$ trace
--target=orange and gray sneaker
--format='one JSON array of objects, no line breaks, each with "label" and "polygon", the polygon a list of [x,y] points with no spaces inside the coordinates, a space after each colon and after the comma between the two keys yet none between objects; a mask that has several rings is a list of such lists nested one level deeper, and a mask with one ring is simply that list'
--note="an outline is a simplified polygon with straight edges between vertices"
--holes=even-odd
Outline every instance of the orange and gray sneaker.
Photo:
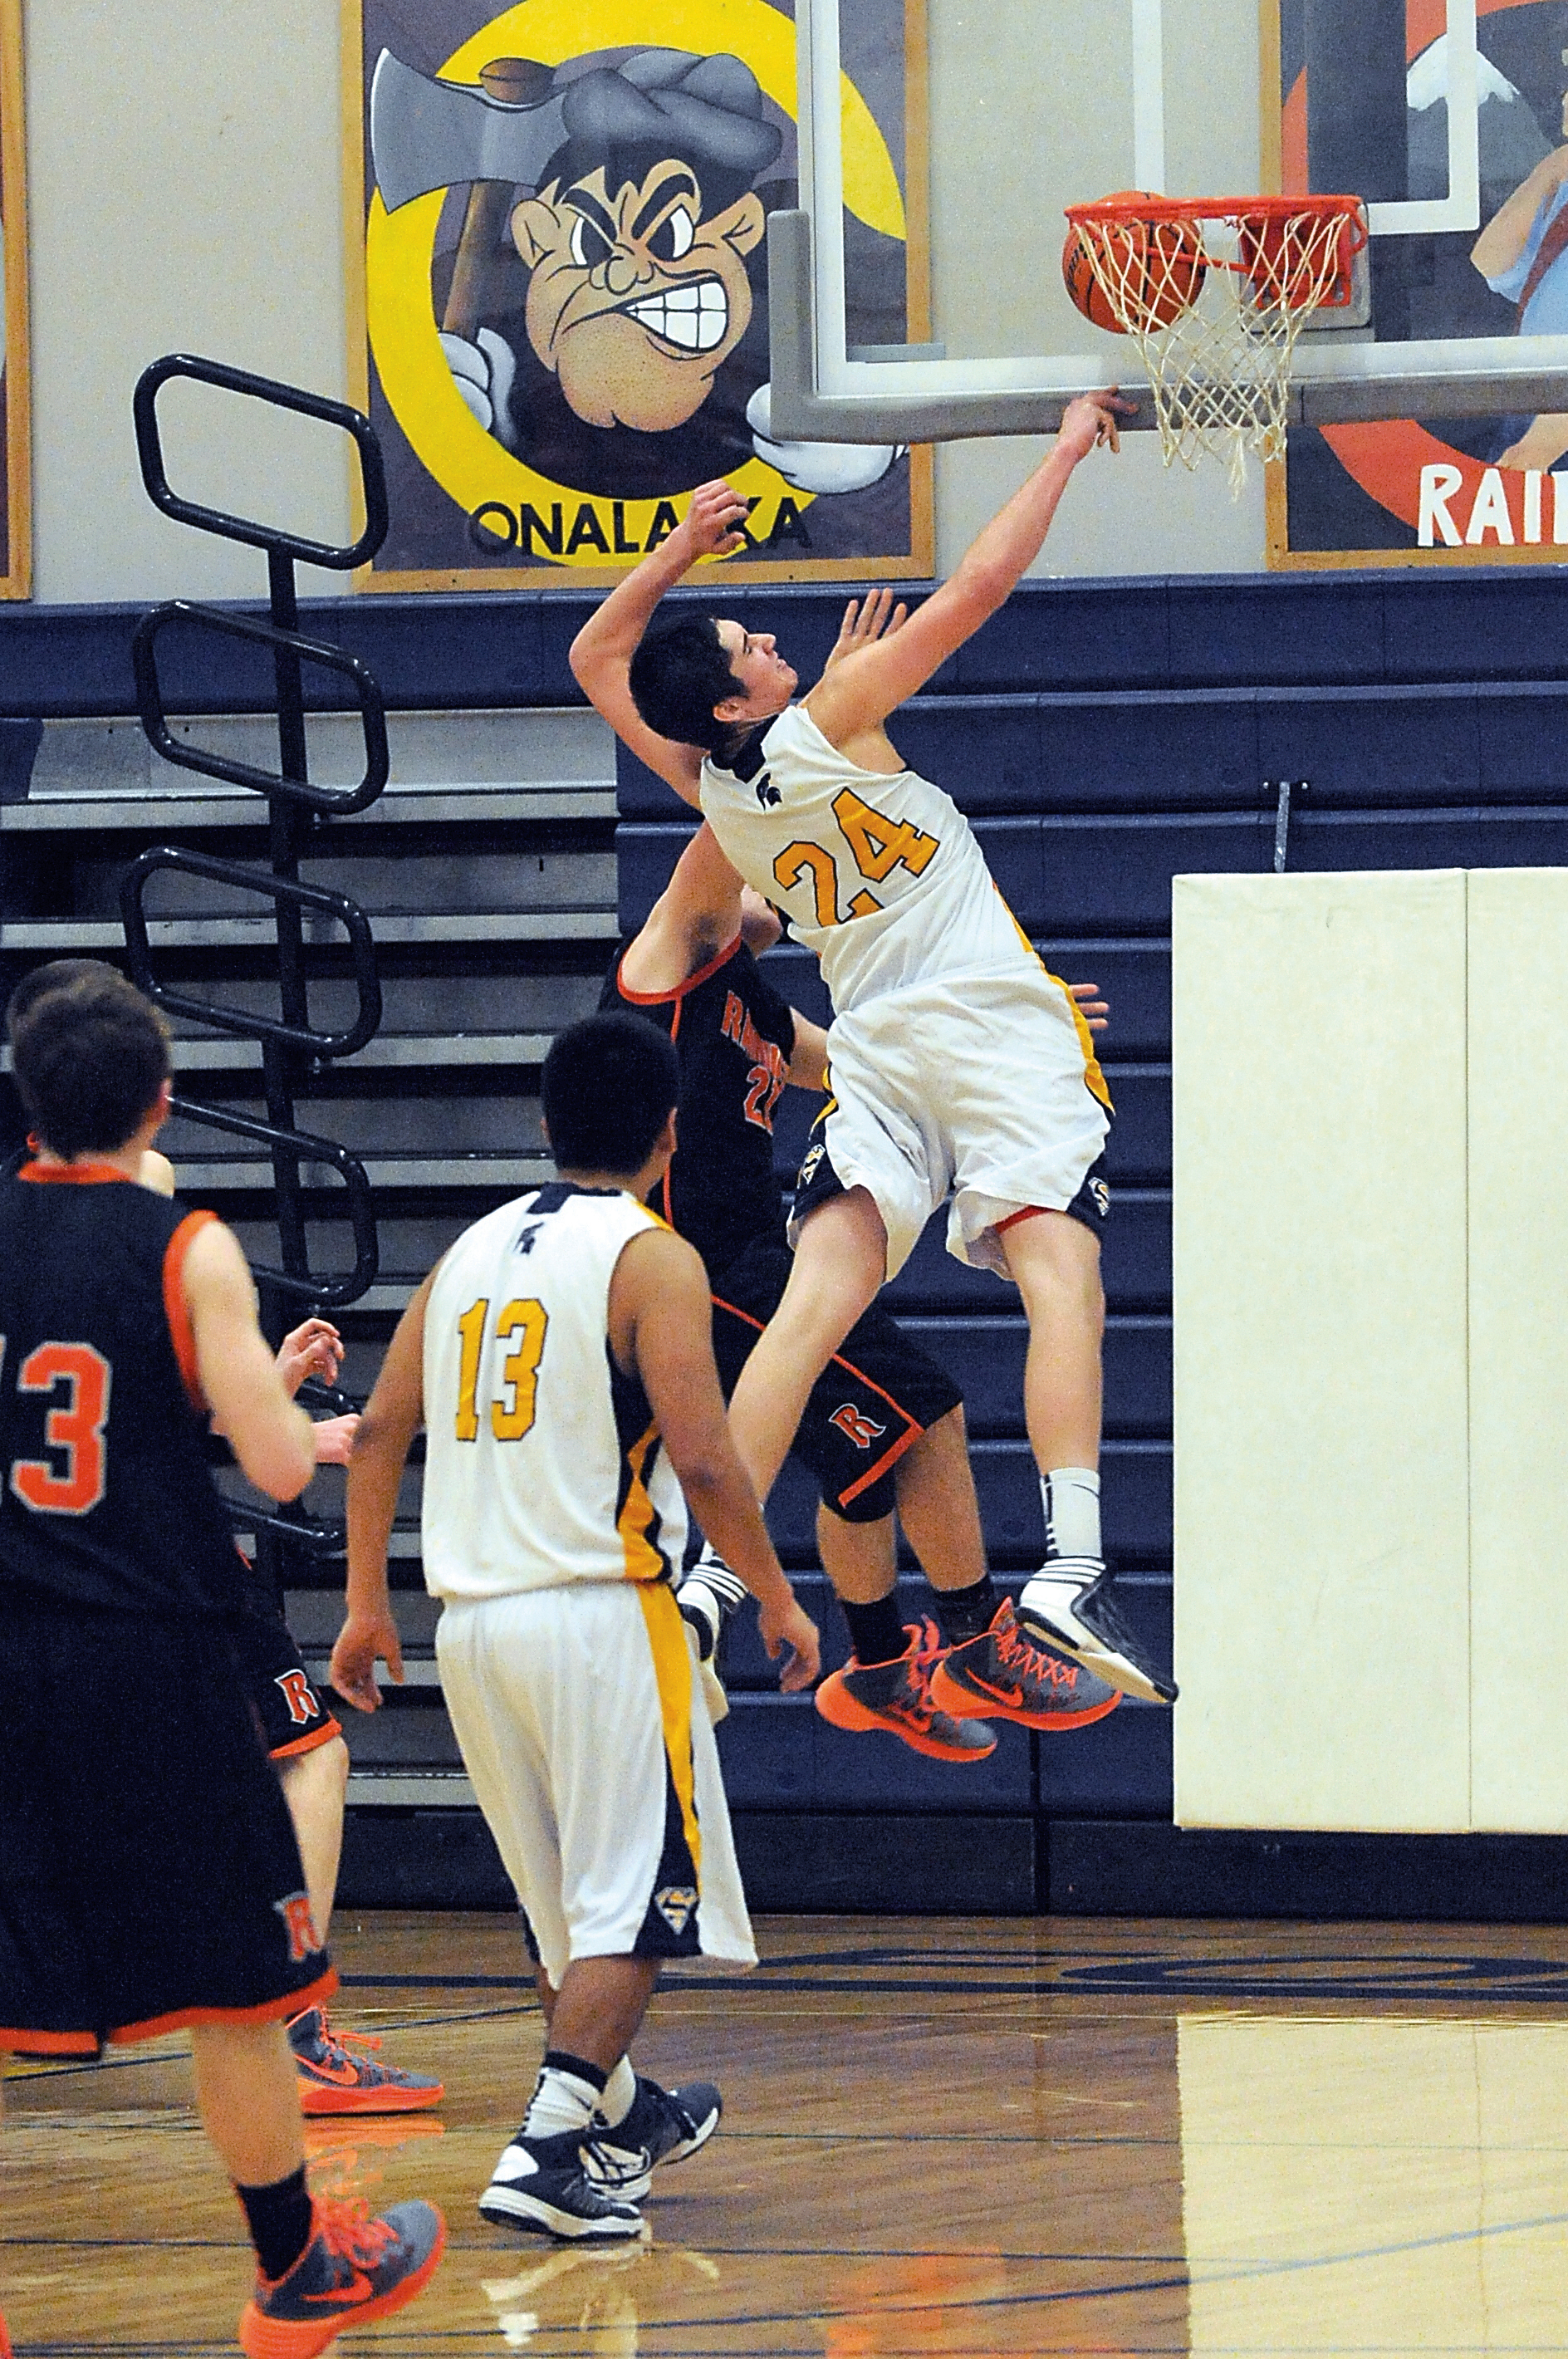
[{"label": "orange and gray sneaker", "polygon": [[1081,1665],[1041,1646],[1017,1614],[1011,1599],[1004,1599],[988,1627],[975,1637],[951,1647],[935,1661],[931,1686],[933,1701],[949,1714],[961,1712],[985,1719],[1007,1719],[1036,1730],[1061,1733],[1086,1727],[1106,1716],[1121,1701],[1121,1691]]},{"label": "orange and gray sneaker", "polygon": [[928,1619],[918,1625],[905,1625],[909,1643],[904,1654],[884,1664],[862,1665],[855,1658],[823,1680],[815,1691],[816,1710],[831,1725],[854,1733],[878,1731],[894,1734],[915,1751],[936,1758],[957,1762],[979,1761],[996,1750],[996,1737],[975,1719],[953,1716],[937,1705],[932,1690],[932,1668],[942,1650],[936,1625]]},{"label": "orange and gray sneaker", "polygon": [[352,2114],[380,2114],[418,2111],[436,2106],[444,2095],[443,2083],[354,2051],[376,2051],[382,2046],[379,2038],[333,2030],[321,2008],[313,2006],[289,2021],[287,2032],[299,2078],[301,2110],[308,2116]]},{"label": "orange and gray sneaker", "polygon": [[444,2250],[445,2226],[441,2211],[420,2200],[397,2203],[383,2217],[372,2217],[365,2203],[343,2203],[319,2197],[314,2201],[311,2239],[291,2268],[278,2280],[258,2277],[254,2294],[239,2320],[238,2339],[247,2359],[312,2359],[344,2331],[388,2316],[414,2299],[432,2277]]}]

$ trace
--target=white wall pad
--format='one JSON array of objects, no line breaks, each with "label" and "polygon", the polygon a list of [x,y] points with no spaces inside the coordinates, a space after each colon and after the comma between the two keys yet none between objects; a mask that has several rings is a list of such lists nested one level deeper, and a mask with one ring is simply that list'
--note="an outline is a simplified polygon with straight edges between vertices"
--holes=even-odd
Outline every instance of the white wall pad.
[{"label": "white wall pad", "polygon": [[1474,871],[1469,880],[1470,1363],[1474,1824],[1481,1830],[1568,1831],[1568,1623],[1563,1576],[1568,1564],[1568,869]]},{"label": "white wall pad", "polygon": [[1469,1823],[1469,1659],[1465,1270],[1465,875],[1461,873],[1179,876],[1173,886],[1173,1032],[1175,1414],[1176,1817],[1181,1824],[1377,1831],[1464,1831]]},{"label": "white wall pad", "polygon": [[1567,2193],[1561,2124],[1568,2090],[1568,2028],[1560,2024],[1348,2019],[1307,2021],[1187,2015],[1178,2024],[1184,2245],[1189,2265],[1188,2348],[1194,2359],[1377,2353],[1379,2359],[1418,2359],[1419,2354],[1549,2350],[1561,2344],[1561,2225]]}]

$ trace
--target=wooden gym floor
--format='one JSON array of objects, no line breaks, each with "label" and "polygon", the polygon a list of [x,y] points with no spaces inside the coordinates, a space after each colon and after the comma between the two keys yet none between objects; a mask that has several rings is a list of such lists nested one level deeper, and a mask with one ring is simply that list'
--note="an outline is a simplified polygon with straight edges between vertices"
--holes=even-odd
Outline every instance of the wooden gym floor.
[{"label": "wooden gym floor", "polygon": [[[512,1919],[491,1916],[348,1916],[334,1930],[344,2024],[384,2032],[392,2056],[446,2079],[439,2116],[310,2126],[315,2181],[377,2204],[419,2192],[444,2205],[452,2237],[445,2266],[417,2305],[343,2347],[397,2359],[526,2353],[540,2359],[1010,2358],[1037,2354],[1514,2354],[1568,2351],[1568,1929],[774,1918],[759,1927],[765,1966],[750,1978],[670,1974],[637,2050],[659,2079],[713,2077],[724,2088],[726,2121],[706,2150],[657,2177],[648,2247],[590,2254],[486,2226],[474,2202],[526,2099],[542,2042]],[[21,2358],[227,2353],[249,2273],[237,2212],[195,2125],[178,2040],[93,2066],[15,2066],[0,2159],[0,2299]]]}]

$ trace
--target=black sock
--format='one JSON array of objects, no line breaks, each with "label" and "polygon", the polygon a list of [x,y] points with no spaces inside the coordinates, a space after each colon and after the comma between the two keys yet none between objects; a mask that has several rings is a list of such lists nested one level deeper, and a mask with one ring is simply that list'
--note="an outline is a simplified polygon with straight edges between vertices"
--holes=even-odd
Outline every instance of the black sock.
[{"label": "black sock", "polygon": [[840,1601],[856,1661],[862,1665],[886,1663],[902,1656],[909,1643],[900,1617],[896,1588],[882,1598],[868,1603],[855,1603],[845,1600]]},{"label": "black sock", "polygon": [[943,1636],[949,1645],[958,1645],[981,1634],[993,1620],[999,1600],[988,1572],[972,1586],[952,1591],[933,1591],[938,1620]]},{"label": "black sock", "polygon": [[311,2201],[307,2186],[305,2165],[276,2183],[261,2187],[236,2186],[235,2190],[245,2211],[260,2272],[265,2278],[274,2283],[288,2274],[302,2255],[311,2237]]},{"label": "black sock", "polygon": [[546,2051],[541,2060],[541,2070],[553,2070],[566,2073],[590,2084],[597,2093],[602,2094],[609,2076],[603,2070],[588,2060],[569,2052],[551,2048]]}]

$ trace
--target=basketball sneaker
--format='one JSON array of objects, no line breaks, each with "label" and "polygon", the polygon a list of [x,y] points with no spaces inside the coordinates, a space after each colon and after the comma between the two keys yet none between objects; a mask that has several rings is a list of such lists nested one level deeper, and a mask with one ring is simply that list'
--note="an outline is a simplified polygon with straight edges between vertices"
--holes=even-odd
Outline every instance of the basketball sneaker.
[{"label": "basketball sneaker", "polygon": [[612,2127],[595,2114],[591,2143],[584,2150],[589,2175],[595,2184],[624,2201],[636,2203],[649,2192],[654,2166],[683,2160],[705,2144],[720,2122],[724,2104],[718,2087],[705,2082],[685,2084],[667,2091],[653,2080],[638,2074],[635,2099],[622,2121]]},{"label": "basketball sneaker", "polygon": [[1018,1603],[1018,1619],[1025,1633],[1037,1645],[1062,1653],[1123,1692],[1150,1702],[1171,1703],[1177,1699],[1177,1687],[1150,1666],[1137,1638],[1122,1620],[1113,1596],[1113,1575],[1094,1559],[1051,1558],[1027,1583]]},{"label": "basketball sneaker", "polygon": [[344,2331],[389,2315],[414,2299],[433,2275],[444,2248],[445,2226],[440,2211],[420,2200],[394,2205],[384,2217],[372,2217],[365,2202],[343,2203],[319,2197],[314,2201],[311,2238],[299,2258],[280,2280],[260,2278],[239,2322],[238,2338],[246,2359],[312,2359]]},{"label": "basketball sneaker", "polygon": [[928,1618],[918,1625],[905,1625],[910,1643],[905,1653],[888,1663],[863,1666],[855,1658],[821,1682],[814,1694],[817,1712],[832,1725],[849,1732],[885,1731],[895,1734],[918,1753],[947,1761],[966,1762],[983,1760],[996,1749],[996,1737],[976,1720],[952,1716],[932,1700],[932,1669],[942,1649],[935,1624]]},{"label": "basketball sneaker", "polygon": [[307,2116],[418,2111],[438,2105],[445,2093],[442,2082],[376,2060],[375,2056],[351,2053],[351,2049],[375,2051],[382,2046],[378,2037],[334,2031],[321,2007],[311,2007],[289,2022],[288,2034],[299,2079],[301,2109]]},{"label": "basketball sneaker", "polygon": [[681,1582],[675,1595],[681,1616],[696,1634],[700,1660],[705,1663],[713,1660],[722,1628],[748,1593],[742,1581],[711,1549],[707,1549]]},{"label": "basketball sneaker", "polygon": [[615,2241],[643,2236],[646,2227],[635,2205],[589,2177],[586,2154],[593,2134],[574,2130],[529,2138],[519,2130],[499,2158],[491,2182],[479,2200],[481,2216],[495,2224],[539,2229],[562,2239]]},{"label": "basketball sneaker", "polygon": [[986,1629],[972,1639],[954,1646],[937,1660],[931,1675],[931,1701],[950,1714],[967,1713],[979,1720],[1004,1718],[1037,1730],[1059,1733],[1088,1726],[1107,1715],[1121,1701],[1120,1691],[1078,1663],[1039,1646],[1021,1625],[1011,1601],[1005,1598]]}]

